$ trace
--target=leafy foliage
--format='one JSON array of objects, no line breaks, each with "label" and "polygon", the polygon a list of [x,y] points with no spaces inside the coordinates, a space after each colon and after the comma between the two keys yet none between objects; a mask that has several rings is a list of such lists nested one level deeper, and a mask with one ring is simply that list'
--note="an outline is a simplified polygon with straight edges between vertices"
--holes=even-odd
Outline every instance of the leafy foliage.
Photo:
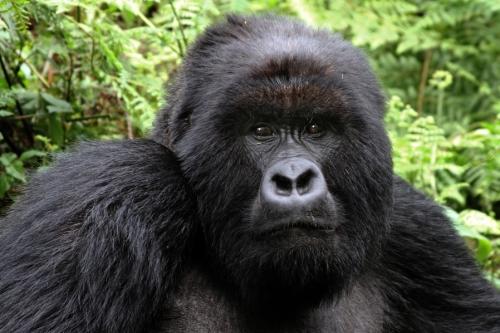
[{"label": "leafy foliage", "polygon": [[175,73],[189,45],[203,29],[227,12],[273,12],[295,16],[313,25],[337,31],[366,51],[389,96],[387,121],[394,147],[395,170],[402,176],[446,207],[450,217],[475,251],[479,261],[493,280],[498,282],[500,259],[500,238],[498,233],[500,210],[500,72],[499,66],[500,4],[497,0],[454,0],[450,1],[384,0],[379,1],[285,0],[162,0],[152,1],[124,0],[120,1],[98,0],[3,0],[0,5],[0,196],[6,204],[15,196],[17,186],[25,182],[27,169],[45,165],[50,161],[50,153],[61,150],[74,141],[89,138],[114,138],[144,136],[150,128],[156,111],[162,106],[164,85]]},{"label": "leafy foliage", "polygon": [[478,260],[488,272],[488,277],[500,287],[500,278],[498,270],[500,263],[500,223],[483,212],[470,208],[475,207],[493,215],[492,207],[494,203],[498,203],[500,190],[497,183],[500,179],[499,157],[500,138],[498,130],[498,123],[488,124],[483,128],[457,134],[452,137],[446,137],[444,131],[437,125],[433,116],[421,116],[409,105],[405,105],[399,97],[395,96],[389,102],[386,118],[393,147],[393,153],[396,172],[411,183],[431,196],[445,207],[449,217],[455,224],[460,234],[468,240],[468,244],[474,249]]}]

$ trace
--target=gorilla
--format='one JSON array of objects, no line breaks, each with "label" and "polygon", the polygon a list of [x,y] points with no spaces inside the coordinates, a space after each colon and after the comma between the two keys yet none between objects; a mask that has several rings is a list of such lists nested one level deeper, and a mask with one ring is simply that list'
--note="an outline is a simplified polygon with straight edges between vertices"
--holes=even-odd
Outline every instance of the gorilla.
[{"label": "gorilla", "polygon": [[500,332],[500,295],[484,279],[465,245],[439,207],[392,173],[391,146],[383,126],[384,100],[381,90],[362,53],[338,36],[325,31],[314,30],[289,19],[272,16],[229,16],[221,23],[206,30],[192,46],[169,92],[168,105],[160,111],[150,139],[82,143],[58,157],[52,167],[33,176],[23,195],[3,219],[0,243],[0,332],[292,332],[426,332]]}]

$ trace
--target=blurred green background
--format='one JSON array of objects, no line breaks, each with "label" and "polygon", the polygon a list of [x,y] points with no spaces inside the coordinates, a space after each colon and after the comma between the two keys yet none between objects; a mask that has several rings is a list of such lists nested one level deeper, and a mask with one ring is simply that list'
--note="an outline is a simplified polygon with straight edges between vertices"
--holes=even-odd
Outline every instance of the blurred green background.
[{"label": "blurred green background", "polygon": [[475,255],[487,278],[500,287],[500,0],[409,1],[405,0],[355,1],[245,0],[133,1],[0,0],[0,211],[5,210],[18,194],[30,171],[48,165],[53,152],[61,151],[76,140],[142,137],[148,133],[156,112],[165,102],[164,85],[176,71],[189,45],[203,29],[229,12],[251,13],[272,12],[296,17],[310,25],[338,32],[365,51],[384,87],[388,102],[386,120],[394,148],[395,170],[402,176],[442,205]]}]

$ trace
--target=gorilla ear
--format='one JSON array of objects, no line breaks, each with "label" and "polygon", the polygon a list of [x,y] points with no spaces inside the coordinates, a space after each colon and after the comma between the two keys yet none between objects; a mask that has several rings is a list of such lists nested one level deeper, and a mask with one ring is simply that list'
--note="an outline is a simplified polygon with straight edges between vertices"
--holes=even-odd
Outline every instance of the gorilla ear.
[{"label": "gorilla ear", "polygon": [[150,137],[154,141],[161,144],[169,149],[173,150],[173,144],[177,137],[176,124],[181,123],[185,123],[182,119],[188,119],[190,125],[190,119],[193,108],[184,104],[191,99],[183,97],[188,89],[186,86],[186,81],[182,68],[177,76],[171,79],[172,83],[167,86],[167,101],[165,106],[158,111]]},{"label": "gorilla ear", "polygon": [[167,106],[159,110],[157,115],[155,121],[152,131],[150,135],[150,139],[172,150],[172,137],[171,128],[169,125],[169,119],[171,115],[172,111],[171,112],[173,104],[168,104]]},{"label": "gorilla ear", "polygon": [[160,110],[156,118],[155,124],[151,135],[151,139],[174,151],[173,146],[186,132],[191,126],[191,118],[193,111],[192,106],[188,103],[184,106],[179,107],[179,112],[176,112],[177,106],[174,101],[171,104]]},{"label": "gorilla ear", "polygon": [[184,106],[181,108],[181,112],[177,115],[175,115],[175,119],[173,119],[170,125],[172,129],[170,133],[172,134],[171,140],[173,144],[182,137],[191,126],[191,119],[193,112],[193,108],[191,104],[187,101]]}]

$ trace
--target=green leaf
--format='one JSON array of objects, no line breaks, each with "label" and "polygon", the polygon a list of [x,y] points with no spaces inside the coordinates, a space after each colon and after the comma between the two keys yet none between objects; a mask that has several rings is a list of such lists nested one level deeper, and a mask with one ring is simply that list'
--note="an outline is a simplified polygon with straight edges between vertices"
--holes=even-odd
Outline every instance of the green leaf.
[{"label": "green leaf", "polygon": [[460,214],[448,207],[444,207],[444,211],[447,217],[452,221],[455,228],[460,235],[461,236],[473,240],[475,243],[475,255],[477,260],[482,263],[486,262],[493,250],[493,244],[489,239],[482,235],[475,229],[465,224]]},{"label": "green leaf", "polygon": [[464,224],[480,233],[493,235],[500,236],[500,223],[482,212],[475,210],[466,210],[459,213],[460,217]]},{"label": "green leaf", "polygon": [[51,113],[72,112],[73,110],[71,104],[70,104],[64,100],[55,97],[49,94],[45,93],[41,93],[42,98],[50,105],[46,109]]},{"label": "green leaf", "polygon": [[455,226],[461,223],[460,216],[456,211],[449,207],[445,206],[443,206],[444,212],[445,214],[448,218]]},{"label": "green leaf", "polygon": [[24,169],[23,164],[21,161],[17,160],[5,167],[5,170],[7,174],[23,182],[25,182],[26,181],[24,173]]},{"label": "green leaf", "polygon": [[101,50],[104,54],[109,64],[113,66],[116,70],[120,71],[123,70],[123,66],[115,54],[107,45],[105,41],[100,38],[99,39],[99,43]]},{"label": "green leaf", "polygon": [[496,278],[496,277],[490,275],[486,275],[486,278],[498,289],[500,289],[500,278]]},{"label": "green leaf", "polygon": [[488,258],[492,252],[493,249],[491,241],[487,238],[483,236],[476,238],[477,243],[476,252],[476,257],[479,262],[484,263]]},{"label": "green leaf", "polygon": [[396,51],[397,54],[401,54],[419,45],[419,42],[417,38],[410,34],[405,36],[401,43],[400,42],[397,48]]},{"label": "green leaf", "polygon": [[1,155],[0,156],[0,163],[4,165],[6,167],[10,165],[17,157],[16,154],[12,153],[5,153]]},{"label": "green leaf", "polygon": [[71,109],[63,108],[62,108],[58,106],[53,106],[49,105],[48,107],[47,105],[47,109],[49,113],[71,113],[72,111]]},{"label": "green leaf", "polygon": [[437,197],[441,200],[449,199],[454,200],[462,205],[465,204],[465,199],[464,195],[460,192],[463,189],[467,188],[469,185],[466,183],[455,183],[445,187],[441,190],[439,196]]},{"label": "green leaf", "polygon": [[37,150],[29,150],[24,152],[23,152],[21,156],[20,155],[19,160],[24,161],[25,161],[34,157],[44,157],[46,156],[46,152],[41,151]]},{"label": "green leaf", "polygon": [[56,113],[51,113],[49,116],[49,136],[52,142],[60,147],[63,145],[64,141],[64,131],[60,115]]},{"label": "green leaf", "polygon": [[242,12],[248,9],[249,6],[249,2],[246,0],[232,0],[230,3],[230,7],[231,11],[240,12]]},{"label": "green leaf", "polygon": [[10,189],[10,184],[8,178],[6,174],[0,174],[0,198],[2,198],[4,197],[6,192]]},{"label": "green leaf", "polygon": [[11,116],[14,114],[12,112],[4,110],[0,110],[0,117],[4,117]]},{"label": "green leaf", "polygon": [[475,230],[465,225],[459,225],[455,227],[459,233],[462,237],[468,238],[474,240],[476,244],[475,249],[475,253],[476,259],[480,262],[484,263],[488,258],[492,251],[493,247],[491,241],[487,238]]}]

